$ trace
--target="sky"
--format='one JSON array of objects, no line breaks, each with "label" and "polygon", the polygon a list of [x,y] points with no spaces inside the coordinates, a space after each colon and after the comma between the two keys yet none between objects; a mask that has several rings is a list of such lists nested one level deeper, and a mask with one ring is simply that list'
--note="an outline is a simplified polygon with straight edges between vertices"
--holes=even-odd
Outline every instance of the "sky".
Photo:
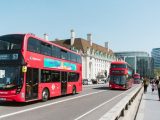
[{"label": "sky", "polygon": [[0,35],[15,33],[33,33],[37,36],[42,38],[44,33],[47,33],[49,36],[49,40],[60,39],[66,39],[70,38],[70,30],[74,29],[77,38],[82,38],[86,39],[88,33],[92,33],[92,41],[97,44],[104,46],[104,42],[109,42],[109,48],[115,52],[130,51],[144,51],[150,53],[153,47],[154,48],[160,47],[160,0],[0,0]]}]

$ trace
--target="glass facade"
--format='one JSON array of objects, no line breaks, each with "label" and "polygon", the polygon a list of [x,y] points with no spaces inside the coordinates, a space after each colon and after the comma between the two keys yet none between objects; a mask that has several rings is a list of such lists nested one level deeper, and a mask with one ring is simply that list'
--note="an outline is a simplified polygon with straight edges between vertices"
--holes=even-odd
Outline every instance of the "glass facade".
[{"label": "glass facade", "polygon": [[151,54],[151,55],[154,60],[154,68],[160,68],[160,48],[153,48]]},{"label": "glass facade", "polygon": [[137,73],[138,73],[143,76],[145,76],[152,77],[153,79],[154,75],[154,69],[153,58],[151,57],[137,57],[137,62],[136,60],[137,64]]},{"label": "glass facade", "polygon": [[130,52],[118,52],[114,53],[116,54],[116,56],[124,58],[124,57],[129,56],[131,57],[132,55],[134,57],[135,56],[139,57],[137,56],[142,57],[149,57],[149,53],[140,51],[135,52],[137,51],[132,51]]},{"label": "glass facade", "polygon": [[126,57],[125,60],[128,64],[130,64],[132,68],[135,68],[135,57]]},{"label": "glass facade", "polygon": [[147,76],[149,77],[153,77],[154,75],[154,69],[153,58],[149,57],[149,54],[147,52],[143,52],[139,51],[141,52],[116,52],[115,54],[118,58],[123,60],[127,62],[127,63],[131,65],[134,70],[135,73],[139,73],[141,77]]}]

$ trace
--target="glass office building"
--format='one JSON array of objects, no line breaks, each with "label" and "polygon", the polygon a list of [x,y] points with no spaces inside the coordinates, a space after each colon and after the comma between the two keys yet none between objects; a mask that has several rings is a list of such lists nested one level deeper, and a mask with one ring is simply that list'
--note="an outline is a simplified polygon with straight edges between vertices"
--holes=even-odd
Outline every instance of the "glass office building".
[{"label": "glass office building", "polygon": [[151,55],[154,60],[154,67],[155,69],[160,68],[160,48],[153,48],[151,54]]},{"label": "glass office building", "polygon": [[139,73],[141,76],[142,77],[146,76],[151,77],[155,76],[154,75],[154,70],[153,72],[154,67],[153,64],[154,66],[153,62],[154,62],[152,58],[150,56],[149,58],[149,53],[140,51],[133,51],[129,52],[116,52],[115,54],[118,58],[123,60],[127,62],[127,63],[131,65],[131,66],[134,70],[135,73]]}]

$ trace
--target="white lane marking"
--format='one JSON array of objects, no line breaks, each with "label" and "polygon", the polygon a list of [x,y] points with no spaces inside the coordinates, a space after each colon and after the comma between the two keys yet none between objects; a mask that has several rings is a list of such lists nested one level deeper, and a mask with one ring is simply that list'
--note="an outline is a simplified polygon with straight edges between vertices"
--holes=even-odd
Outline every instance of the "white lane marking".
[{"label": "white lane marking", "polygon": [[97,109],[101,107],[111,101],[126,93],[127,92],[131,91],[134,87],[133,88],[122,93],[114,97],[107,101],[106,101],[94,108],[84,114],[80,116],[73,120],[78,120],[92,112]]},{"label": "white lane marking", "polygon": [[79,96],[71,98],[70,98],[63,100],[55,102],[54,102],[47,104],[35,107],[23,110],[22,110],[15,112],[3,115],[0,116],[0,120],[2,118],[4,118],[18,114],[26,112],[37,109],[48,106],[60,103],[75,99],[87,96],[95,94],[106,91],[107,90],[102,90],[100,91],[91,93]]}]

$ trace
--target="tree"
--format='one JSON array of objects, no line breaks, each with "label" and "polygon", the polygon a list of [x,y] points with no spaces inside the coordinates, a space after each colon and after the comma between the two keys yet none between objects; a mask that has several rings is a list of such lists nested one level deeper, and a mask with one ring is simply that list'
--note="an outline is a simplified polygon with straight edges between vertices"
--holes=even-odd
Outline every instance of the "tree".
[{"label": "tree", "polygon": [[155,76],[160,76],[160,68],[156,68],[155,70],[154,68],[154,76],[157,77]]}]

